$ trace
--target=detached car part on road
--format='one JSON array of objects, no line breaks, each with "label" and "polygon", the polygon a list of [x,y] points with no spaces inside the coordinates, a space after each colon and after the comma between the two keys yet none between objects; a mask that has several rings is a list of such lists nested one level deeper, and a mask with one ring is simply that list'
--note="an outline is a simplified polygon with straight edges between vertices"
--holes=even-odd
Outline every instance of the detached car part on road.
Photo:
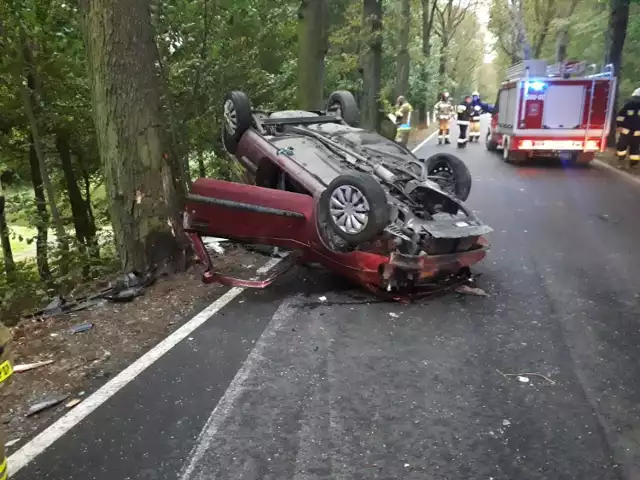
[{"label": "detached car part on road", "polygon": [[261,288],[271,283],[284,267],[264,281],[235,279],[217,274],[202,241],[202,236],[217,236],[248,244],[270,245],[294,250],[297,254],[289,255],[289,267],[295,260],[318,263],[379,293],[388,292],[395,298],[403,298],[425,286],[456,276],[484,258],[489,247],[483,236],[493,230],[478,219],[463,203],[470,193],[471,177],[466,165],[454,155],[442,153],[423,160],[417,158],[406,148],[375,133],[357,128],[358,110],[354,97],[347,91],[332,93],[325,111],[288,111],[270,112],[253,110],[245,93],[234,91],[225,96],[223,139],[226,150],[244,166],[256,184],[252,185],[203,178],[195,181],[187,198],[184,214],[185,228],[205,268],[204,281]]}]

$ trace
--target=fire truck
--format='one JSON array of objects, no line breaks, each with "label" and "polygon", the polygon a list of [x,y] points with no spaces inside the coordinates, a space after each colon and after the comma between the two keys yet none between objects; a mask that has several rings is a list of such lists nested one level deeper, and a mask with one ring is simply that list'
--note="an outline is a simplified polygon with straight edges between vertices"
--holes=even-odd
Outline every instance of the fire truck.
[{"label": "fire truck", "polygon": [[509,68],[507,72],[507,79],[500,86],[496,103],[492,113],[490,128],[486,138],[486,148],[491,151],[502,150],[504,161],[518,163],[534,157],[551,157],[575,163],[588,163],[592,161],[596,151],[604,151],[613,113],[616,82],[610,64],[597,74],[594,65],[588,66],[583,62],[566,62],[549,65],[543,60],[526,60]]}]

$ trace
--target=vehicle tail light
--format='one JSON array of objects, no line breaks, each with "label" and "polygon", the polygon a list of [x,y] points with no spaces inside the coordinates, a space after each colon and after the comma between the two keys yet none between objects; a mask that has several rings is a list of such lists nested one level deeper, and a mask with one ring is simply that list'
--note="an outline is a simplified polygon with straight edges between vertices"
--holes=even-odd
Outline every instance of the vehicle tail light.
[{"label": "vehicle tail light", "polygon": [[522,140],[521,142],[520,140],[519,148],[524,150],[531,149],[532,149],[534,145],[533,141],[529,140]]},{"label": "vehicle tail light", "polygon": [[593,151],[601,149],[600,148],[599,141],[595,140],[588,140],[585,144],[585,150],[589,150],[589,151],[593,150]]}]

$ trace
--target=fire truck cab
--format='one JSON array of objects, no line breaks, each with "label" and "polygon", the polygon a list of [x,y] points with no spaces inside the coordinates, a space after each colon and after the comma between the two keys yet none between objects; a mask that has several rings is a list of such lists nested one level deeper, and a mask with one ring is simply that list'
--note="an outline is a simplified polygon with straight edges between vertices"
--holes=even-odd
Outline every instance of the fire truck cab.
[{"label": "fire truck cab", "polygon": [[592,161],[596,151],[604,151],[613,113],[616,79],[609,65],[599,74],[593,71],[587,74],[586,64],[575,62],[549,65],[543,60],[526,60],[509,68],[507,72],[507,80],[501,84],[486,139],[487,150],[502,150],[504,161],[518,163],[534,157],[550,157],[577,163],[588,163]]}]

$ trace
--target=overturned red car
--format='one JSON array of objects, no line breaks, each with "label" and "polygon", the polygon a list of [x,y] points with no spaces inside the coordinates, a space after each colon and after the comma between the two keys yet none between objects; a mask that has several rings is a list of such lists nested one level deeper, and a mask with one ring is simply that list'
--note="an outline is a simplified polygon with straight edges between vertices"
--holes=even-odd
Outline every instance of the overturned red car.
[{"label": "overturned red car", "polygon": [[[463,204],[470,192],[471,176],[465,164],[455,156],[444,153],[420,160],[403,146],[376,134],[356,127],[359,114],[354,97],[349,92],[339,91],[331,94],[325,111],[290,111],[268,112],[253,109],[245,93],[234,91],[225,96],[223,140],[226,150],[242,164],[255,185],[202,178],[194,182],[184,207],[184,226],[205,269],[203,281],[258,288],[268,286],[280,272],[298,262],[314,262],[351,279],[379,294],[400,298],[467,273],[470,267],[484,258],[490,247],[483,236],[492,231]],[[223,237],[240,243],[268,245],[292,250],[286,261],[265,280],[244,280],[218,275],[202,240],[203,236]]]}]

